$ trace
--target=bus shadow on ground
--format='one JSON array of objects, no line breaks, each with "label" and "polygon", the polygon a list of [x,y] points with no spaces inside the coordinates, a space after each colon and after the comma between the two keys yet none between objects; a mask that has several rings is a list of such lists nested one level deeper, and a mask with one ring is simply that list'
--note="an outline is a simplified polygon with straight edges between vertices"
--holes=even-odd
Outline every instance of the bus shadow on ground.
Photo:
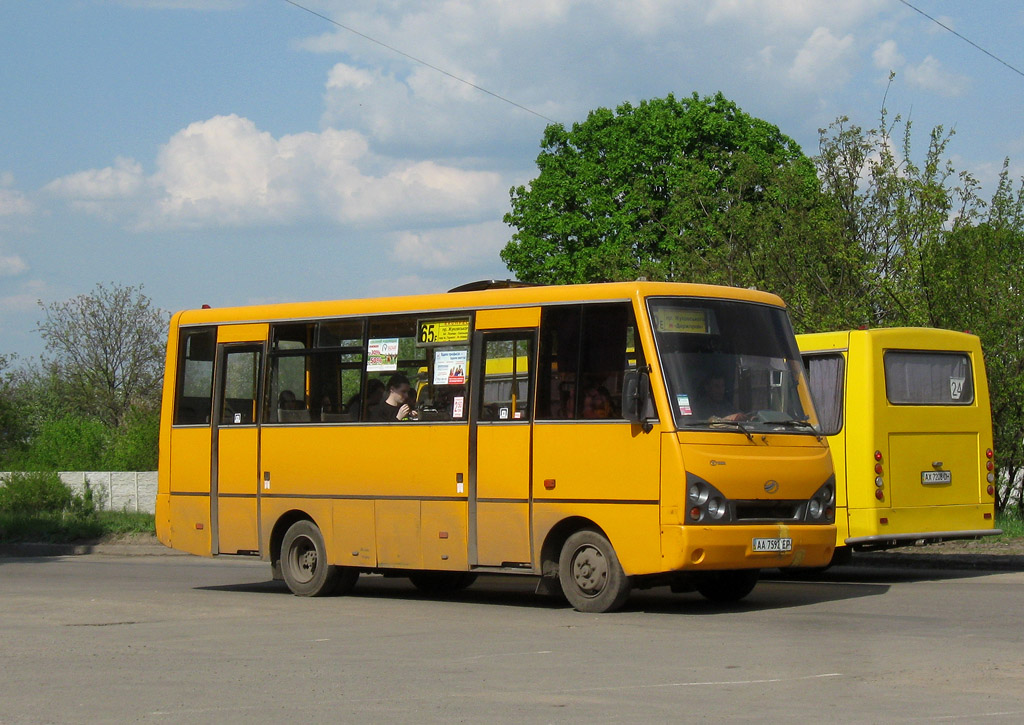
[{"label": "bus shadow on ground", "polygon": [[[884,582],[835,581],[831,583],[773,580],[765,577],[748,597],[738,603],[717,603],[709,601],[696,592],[672,593],[668,587],[634,590],[621,611],[672,614],[705,615],[785,609],[886,594],[890,586]],[[536,579],[513,576],[484,576],[468,588],[458,592],[443,595],[429,594],[419,591],[405,578],[363,574],[353,590],[342,598],[437,602],[497,606],[506,606],[553,610],[566,610],[571,608],[563,598],[536,594]],[[287,587],[281,580],[195,587],[197,590],[225,592],[276,594],[291,595]]]},{"label": "bus shadow on ground", "polygon": [[[979,562],[976,556],[965,562],[949,561],[926,562],[918,561],[855,562],[849,565],[835,566],[825,570],[766,570],[762,572],[762,580],[789,581],[804,582],[886,584],[968,579],[989,576],[1016,570],[1000,566],[998,561],[987,567],[984,561]],[[942,557],[949,560],[954,557]]]}]

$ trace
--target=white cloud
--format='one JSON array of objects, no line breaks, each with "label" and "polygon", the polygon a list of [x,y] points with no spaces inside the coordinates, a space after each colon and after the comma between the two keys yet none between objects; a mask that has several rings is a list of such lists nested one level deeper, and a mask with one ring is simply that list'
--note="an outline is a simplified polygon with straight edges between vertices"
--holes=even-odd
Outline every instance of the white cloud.
[{"label": "white cloud", "polygon": [[14,177],[12,173],[8,172],[4,172],[0,174],[0,217],[19,214],[30,214],[33,210],[33,205],[23,193],[14,188]]},{"label": "white cloud", "polygon": [[499,221],[444,229],[435,229],[424,232],[400,232],[390,256],[396,260],[407,260],[416,268],[433,270],[454,269],[483,261],[496,259],[509,238],[509,228]]},{"label": "white cloud", "polygon": [[875,67],[885,70],[895,70],[901,68],[906,61],[899,51],[897,43],[891,39],[885,41],[878,45],[873,53],[872,57]]},{"label": "white cloud", "polygon": [[59,196],[84,202],[111,200],[134,196],[138,193],[144,182],[143,170],[139,162],[118,156],[113,167],[80,172],[63,177],[48,184],[45,188]]},{"label": "white cloud", "polygon": [[13,294],[0,296],[0,315],[6,314],[32,312],[38,310],[38,301],[45,296],[49,285],[39,280],[32,280],[21,284],[19,290]]},{"label": "white cloud", "polygon": [[0,253],[0,276],[16,276],[21,274],[28,270],[28,266],[19,255],[7,255]]},{"label": "white cloud", "polygon": [[289,223],[313,216],[371,227],[396,228],[409,224],[471,222],[502,215],[510,182],[495,172],[467,170],[451,164],[384,158],[371,154],[365,137],[356,131],[328,130],[275,137],[247,119],[232,114],[194,123],[173,136],[158,153],[156,173],[146,178],[139,164],[122,158],[114,167],[81,172],[53,181],[47,188],[84,210],[108,218],[118,215],[128,227],[151,228],[247,226],[268,223]]},{"label": "white cloud", "polygon": [[797,53],[788,74],[790,79],[798,84],[810,86],[819,84],[827,81],[831,84],[842,83],[849,77],[850,71],[847,65],[852,59],[853,39],[852,34],[837,38],[826,27],[818,27],[811,34]]},{"label": "white cloud", "polygon": [[945,97],[957,97],[962,95],[966,90],[969,84],[969,77],[960,74],[944,70],[940,61],[929,54],[918,66],[907,66],[903,72],[910,83],[926,90],[934,92]]}]

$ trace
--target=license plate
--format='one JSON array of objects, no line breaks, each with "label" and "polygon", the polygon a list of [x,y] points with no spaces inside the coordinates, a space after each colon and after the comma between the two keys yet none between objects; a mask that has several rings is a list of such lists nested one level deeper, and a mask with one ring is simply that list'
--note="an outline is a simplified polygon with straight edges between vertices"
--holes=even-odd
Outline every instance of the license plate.
[{"label": "license plate", "polygon": [[792,538],[754,538],[752,541],[752,552],[787,552],[792,550]]},{"label": "license plate", "polygon": [[931,484],[947,484],[951,483],[951,471],[923,471],[921,474],[921,483],[926,485]]}]

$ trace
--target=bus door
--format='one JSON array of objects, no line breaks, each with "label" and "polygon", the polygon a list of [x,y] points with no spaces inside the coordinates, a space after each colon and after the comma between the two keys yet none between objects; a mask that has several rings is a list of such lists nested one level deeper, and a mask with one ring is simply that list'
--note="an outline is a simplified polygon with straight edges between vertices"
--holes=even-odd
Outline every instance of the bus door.
[{"label": "bus door", "polygon": [[539,311],[535,309],[479,312],[473,348],[476,361],[470,365],[476,383],[470,421],[470,486],[469,490],[470,564],[480,566],[514,566],[529,567],[531,563],[531,459],[533,400],[532,375],[536,343],[536,329],[480,330],[496,312],[513,313],[521,321],[526,312],[535,326],[539,320]]},{"label": "bus door", "polygon": [[266,325],[248,325],[235,327],[221,327],[218,339],[211,476],[211,520],[213,527],[213,554],[255,553],[259,551],[259,433],[260,383],[264,342],[224,342],[225,331],[232,337],[253,337],[256,331],[250,328],[262,328],[262,338],[266,337]]}]

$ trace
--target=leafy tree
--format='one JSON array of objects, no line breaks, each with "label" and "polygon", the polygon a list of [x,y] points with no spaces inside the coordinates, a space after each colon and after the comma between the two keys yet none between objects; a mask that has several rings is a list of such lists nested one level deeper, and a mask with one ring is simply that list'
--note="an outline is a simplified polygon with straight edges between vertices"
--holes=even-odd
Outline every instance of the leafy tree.
[{"label": "leafy tree", "polygon": [[[756,218],[760,202],[778,197],[769,186],[777,173],[787,172],[790,191],[814,193],[814,171],[795,142],[781,133],[777,127],[747,114],[719,93],[712,97],[666,98],[621,105],[614,111],[600,107],[570,129],[555,123],[545,129],[537,162],[539,174],[528,186],[510,189],[511,210],[503,219],[518,230],[500,256],[523,282],[570,283],[636,278],[683,279],[700,262],[718,254],[734,261],[749,253],[749,248],[727,249],[722,239],[747,239],[727,231],[747,225],[769,225]],[[719,276],[730,279],[730,271],[722,270]]]},{"label": "leafy tree", "polygon": [[30,444],[22,455],[13,460],[15,470],[33,471],[104,470],[104,453],[107,448],[111,434],[110,430],[103,422],[91,417],[71,414],[43,421],[33,436]]},{"label": "leafy tree", "polygon": [[121,471],[143,471],[156,470],[158,462],[159,411],[148,408],[136,408],[131,409],[119,428],[114,431],[104,455],[104,468],[108,470]]},{"label": "leafy tree", "polygon": [[1000,470],[1005,478],[1000,488],[998,508],[1013,504],[1024,514],[1024,502],[1019,485],[1014,486],[1024,472],[1024,315],[1024,290],[1020,287],[1024,276],[1024,182],[1015,191],[1008,175],[1008,164],[1004,163],[998,186],[987,209],[976,208],[972,211],[981,218],[977,225],[959,225],[945,235],[944,243],[928,261],[925,271],[930,297],[934,302],[935,324],[941,327],[972,330],[982,341],[991,396],[995,445]]},{"label": "leafy tree", "polygon": [[142,293],[142,287],[98,284],[92,292],[63,302],[42,305],[46,319],[38,325],[49,355],[43,362],[51,383],[48,391],[56,397],[60,408],[96,417],[111,427],[118,427],[133,405],[158,407],[163,368],[163,353],[167,324],[167,315],[152,305],[151,300]]},{"label": "leafy tree", "polygon": [[820,154],[815,158],[824,191],[834,206],[835,234],[845,248],[859,249],[862,256],[860,291],[865,304],[862,317],[851,322],[881,326],[906,325],[936,325],[945,301],[934,298],[927,276],[930,257],[940,253],[951,216],[955,227],[971,223],[982,204],[976,194],[977,183],[967,174],[960,174],[961,187],[950,188],[950,181],[957,173],[944,153],[953,134],[936,127],[930,132],[928,149],[921,165],[913,162],[911,123],[905,123],[899,153],[892,132],[902,121],[897,115],[890,124],[883,108],[879,128],[865,131],[842,117],[820,133]]},{"label": "leafy tree", "polygon": [[28,434],[28,430],[19,398],[17,385],[9,371],[12,358],[0,354],[0,464],[24,445]]}]

